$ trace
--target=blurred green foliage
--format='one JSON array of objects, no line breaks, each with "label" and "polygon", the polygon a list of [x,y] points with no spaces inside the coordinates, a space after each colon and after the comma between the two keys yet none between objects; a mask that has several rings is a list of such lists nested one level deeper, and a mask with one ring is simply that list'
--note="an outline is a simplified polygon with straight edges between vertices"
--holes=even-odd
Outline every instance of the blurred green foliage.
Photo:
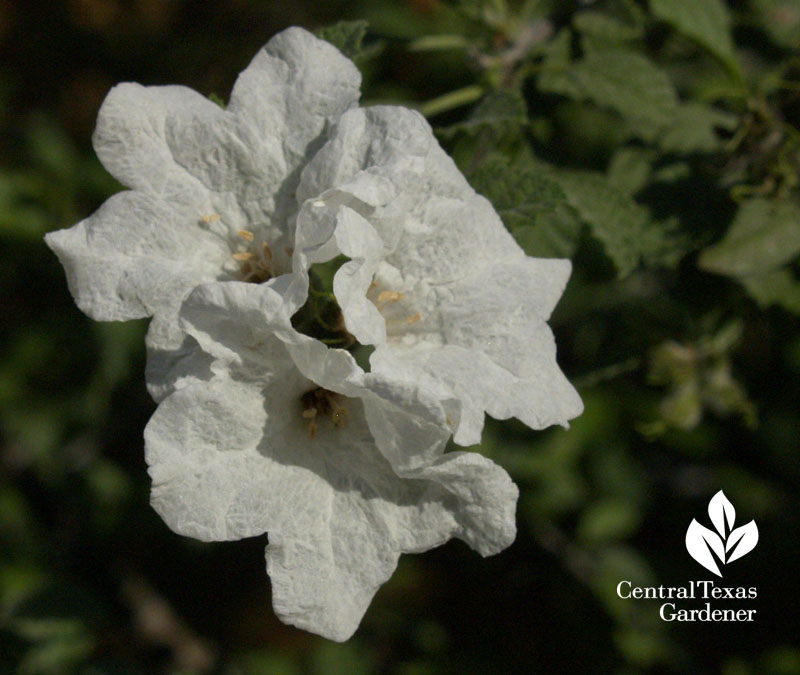
[{"label": "blurred green foliage", "polygon": [[[65,0],[61,2],[0,3],[0,227],[3,304],[0,335],[0,671],[30,673],[218,672],[232,675],[264,673],[641,672],[799,673],[800,665],[798,498],[800,406],[800,267],[800,3],[796,0],[468,0],[240,1],[228,4],[183,0]],[[153,408],[143,388],[143,323],[96,324],[81,316],[68,295],[61,268],[41,240],[44,232],[77,223],[117,189],[88,146],[94,118],[107,89],[119,80],[186,84],[223,101],[237,72],[271,35],[293,23],[309,27],[344,50],[363,70],[365,103],[398,103],[420,108],[476,189],[492,200],[512,234],[529,255],[571,257],[574,276],[552,320],[563,368],[580,389],[587,411],[569,429],[533,433],[519,424],[489,422],[481,450],[507,468],[521,487],[518,541],[505,553],[484,561],[456,543],[422,556],[405,556],[392,581],[380,590],[356,637],[341,646],[281,625],[271,613],[260,539],[221,545],[201,544],[173,536],[150,509],[140,433]],[[725,584],[759,587],[756,624],[666,624],[653,604],[620,600],[616,583],[682,585],[701,574],[683,547],[685,527],[722,488],[745,519],[756,518],[762,535],[757,550],[726,571]]]}]

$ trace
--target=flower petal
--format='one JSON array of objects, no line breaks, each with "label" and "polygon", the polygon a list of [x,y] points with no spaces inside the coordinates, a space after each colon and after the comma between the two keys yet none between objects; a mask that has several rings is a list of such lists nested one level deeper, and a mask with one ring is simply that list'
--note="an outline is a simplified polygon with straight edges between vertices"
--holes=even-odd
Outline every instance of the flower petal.
[{"label": "flower petal", "polygon": [[324,428],[313,441],[291,414],[292,395],[303,389],[303,380],[287,358],[273,370],[282,387],[281,395],[264,400],[262,384],[238,382],[219,377],[204,385],[188,385],[163,401],[146,429],[147,459],[153,480],[153,506],[176,532],[206,540],[233,539],[268,531],[267,564],[273,587],[273,604],[282,620],[336,640],[345,640],[354,632],[377,588],[391,576],[401,552],[421,552],[459,536],[485,556],[508,547],[515,535],[514,513],[518,492],[506,473],[487,459],[472,453],[452,453],[408,479],[400,479],[375,447],[357,398],[345,400],[350,412],[344,429]]},{"label": "flower petal", "polygon": [[515,513],[518,490],[505,472],[485,458],[474,453],[455,453],[411,480],[386,479],[377,465],[350,477],[331,475],[330,481],[344,480],[348,489],[335,491],[326,528],[269,534],[266,565],[272,582],[273,606],[283,621],[338,641],[347,640],[357,628],[375,592],[393,574],[400,552],[419,553],[442,544],[455,535],[483,555],[492,555],[508,547],[516,536]]},{"label": "flower petal", "polygon": [[218,107],[188,117],[171,117],[166,123],[166,139],[176,161],[211,190],[217,192],[236,191],[244,201],[267,200],[279,220],[287,219],[295,207],[295,192],[299,178],[299,171],[321,144],[318,140],[329,118],[335,118],[357,103],[360,93],[360,73],[354,65],[332,46],[300,28],[290,28],[271,39],[240,75],[233,89],[230,102],[225,112]]},{"label": "flower petal", "polygon": [[[466,274],[475,266],[508,258],[520,259],[525,257],[488,202],[474,192],[449,156],[439,146],[428,123],[417,113],[400,107],[381,106],[350,111],[342,116],[325,144],[304,170],[298,193],[298,201],[311,200],[335,209],[344,204],[364,215],[380,235],[387,253],[387,261],[403,271],[404,275],[434,281],[450,281]],[[306,240],[305,228],[314,229],[312,212],[298,220],[297,246],[301,250],[319,235]]]},{"label": "flower petal", "polygon": [[174,85],[145,87],[135,83],[122,83],[112,88],[101,106],[93,139],[94,148],[104,167],[125,186],[158,194],[165,198],[198,183],[175,162],[166,140],[166,122],[171,117],[190,118],[196,115],[213,114],[218,106],[190,88]]},{"label": "flower petal", "polygon": [[213,359],[210,354],[198,348],[196,341],[181,329],[176,312],[155,313],[149,325],[145,340],[147,355],[145,377],[148,391],[155,402],[160,402],[176,389],[184,386],[187,382],[208,379],[211,374],[211,366]]},{"label": "flower petal", "polygon": [[[254,373],[270,372],[274,363],[280,362],[284,349],[302,375],[317,386],[348,396],[363,398],[368,425],[380,450],[400,476],[429,464],[442,454],[451,431],[460,418],[460,409],[444,387],[436,382],[422,384],[394,375],[388,379],[381,374],[365,374],[346,350],[329,348],[319,341],[296,332],[291,326],[281,297],[268,286],[229,282],[204,285],[194,290],[181,307],[183,328],[195,339],[205,353],[214,359],[214,373],[252,379]],[[200,378],[207,362],[195,354],[187,363],[197,368]]]},{"label": "flower petal", "polygon": [[555,343],[551,331],[538,312],[550,310],[550,302],[543,304],[541,299],[558,295],[570,265],[561,261],[530,261],[535,264],[541,263],[541,269],[552,267],[552,277],[545,275],[541,278],[513,272],[517,285],[478,276],[476,280],[434,287],[426,298],[419,298],[423,316],[416,324],[404,328],[404,334],[375,351],[370,360],[373,373],[402,374],[421,382],[428,377],[446,386],[453,397],[462,402],[464,407],[455,436],[456,443],[469,445],[479,442],[483,423],[483,410],[498,419],[516,417],[532,428],[539,429],[555,424],[567,425],[568,420],[580,414],[583,408],[580,398],[557,365]]},{"label": "flower petal", "polygon": [[91,216],[71,228],[49,233],[44,239],[57,255],[65,269],[70,290],[79,308],[93,318],[99,320],[123,320],[151,315],[159,308],[172,307],[174,312],[182,295],[200,280],[209,281],[220,275],[225,261],[230,254],[223,241],[201,226],[202,204],[188,212],[177,211],[172,205],[137,191],[126,191],[112,196]]},{"label": "flower petal", "polygon": [[366,345],[371,344],[382,344],[386,339],[386,328],[384,320],[375,304],[368,299],[367,294],[372,283],[374,274],[383,253],[383,243],[368,221],[349,208],[342,206],[338,211],[336,229],[334,235],[338,251],[352,259],[337,270],[333,282],[333,290],[347,326],[353,326],[355,330],[353,334],[359,343]]},{"label": "flower petal", "polygon": [[361,74],[356,66],[333,46],[301,28],[292,27],[276,35],[258,53],[236,80],[227,110],[251,121],[263,136],[274,135],[281,138],[291,164],[296,164],[297,159],[306,157],[309,151],[308,143],[320,135],[328,118],[336,118],[355,105],[360,97]]},{"label": "flower petal", "polygon": [[[555,423],[564,424],[583,410],[580,398],[556,365],[553,336],[545,322],[560,298],[572,269],[569,261],[528,258],[512,238],[488,200],[475,193],[436,142],[427,123],[405,110],[386,107],[348,112],[344,115],[317,156],[305,169],[297,197],[305,200],[299,215],[294,264],[296,282],[304,276],[310,263],[325,261],[343,252],[353,259],[338,270],[333,286],[348,330],[362,343],[379,346],[371,359],[372,372],[403,381],[414,380],[429,391],[444,391],[444,398],[459,401],[455,440],[466,445],[479,442],[485,412],[503,419],[514,416],[537,430]],[[360,247],[351,245],[356,240],[366,243]]]},{"label": "flower petal", "polygon": [[[297,193],[298,204],[310,199],[324,198],[326,194],[340,195],[339,204],[347,195],[372,209],[392,199],[405,184],[424,172],[426,159],[435,143],[430,127],[423,117],[415,111],[397,106],[375,106],[350,110],[341,116],[327,136],[327,140],[303,170]],[[447,179],[455,179],[462,190],[467,184],[457,171],[447,174]]]}]

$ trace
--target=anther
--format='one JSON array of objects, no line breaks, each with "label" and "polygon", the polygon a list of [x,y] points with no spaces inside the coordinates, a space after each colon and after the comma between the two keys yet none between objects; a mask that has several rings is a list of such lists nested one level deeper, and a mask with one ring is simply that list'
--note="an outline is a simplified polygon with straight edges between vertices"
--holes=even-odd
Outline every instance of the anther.
[{"label": "anther", "polygon": [[213,213],[202,216],[202,220],[207,223],[211,223],[219,221],[221,218],[220,214],[216,213]]},{"label": "anther", "polygon": [[320,416],[329,417],[335,428],[342,428],[348,415],[347,409],[337,403],[341,395],[322,388],[318,387],[304,393],[300,398],[302,408],[301,417],[309,421],[308,428],[311,440],[315,437],[318,431],[318,420]]},{"label": "anther", "polygon": [[241,229],[237,231],[237,234],[242,238],[249,242],[251,242],[255,239],[253,233],[247,230],[246,230]]},{"label": "anther", "polygon": [[396,291],[386,290],[381,292],[378,296],[377,301],[378,305],[382,305],[394,302],[401,300],[404,296],[404,294]]}]

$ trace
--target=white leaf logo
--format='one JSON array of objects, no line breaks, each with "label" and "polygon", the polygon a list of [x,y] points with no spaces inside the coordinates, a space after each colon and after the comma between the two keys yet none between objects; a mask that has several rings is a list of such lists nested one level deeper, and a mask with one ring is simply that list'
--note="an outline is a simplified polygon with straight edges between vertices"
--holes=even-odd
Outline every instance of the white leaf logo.
[{"label": "white leaf logo", "polygon": [[716,532],[700,524],[697,520],[693,519],[686,533],[686,547],[691,556],[706,569],[721,577],[720,566],[735,561],[753,550],[758,541],[758,529],[753,519],[747,524],[734,529],[735,509],[723,492],[719,490],[710,501],[708,508],[709,516]]}]

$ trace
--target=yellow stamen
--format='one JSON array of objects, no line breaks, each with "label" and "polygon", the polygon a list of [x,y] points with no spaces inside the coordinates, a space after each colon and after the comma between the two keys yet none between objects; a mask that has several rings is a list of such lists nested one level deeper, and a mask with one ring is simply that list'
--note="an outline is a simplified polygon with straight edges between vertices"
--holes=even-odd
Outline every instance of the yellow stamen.
[{"label": "yellow stamen", "polygon": [[410,316],[405,319],[406,323],[413,324],[414,324],[420,321],[422,317],[421,312],[420,314],[419,312],[415,314]]},{"label": "yellow stamen", "polygon": [[255,255],[250,252],[239,252],[241,253],[236,253],[232,256],[235,260],[242,261],[249,261],[255,259]]},{"label": "yellow stamen", "polygon": [[396,291],[387,290],[382,292],[378,295],[377,302],[380,305],[382,305],[398,301],[404,297],[404,294]]},{"label": "yellow stamen", "polygon": [[240,229],[237,233],[238,235],[249,242],[251,242],[255,239],[253,233],[247,230]]},{"label": "yellow stamen", "polygon": [[216,213],[213,213],[202,216],[202,220],[207,223],[211,223],[219,221],[221,218],[220,214]]}]

